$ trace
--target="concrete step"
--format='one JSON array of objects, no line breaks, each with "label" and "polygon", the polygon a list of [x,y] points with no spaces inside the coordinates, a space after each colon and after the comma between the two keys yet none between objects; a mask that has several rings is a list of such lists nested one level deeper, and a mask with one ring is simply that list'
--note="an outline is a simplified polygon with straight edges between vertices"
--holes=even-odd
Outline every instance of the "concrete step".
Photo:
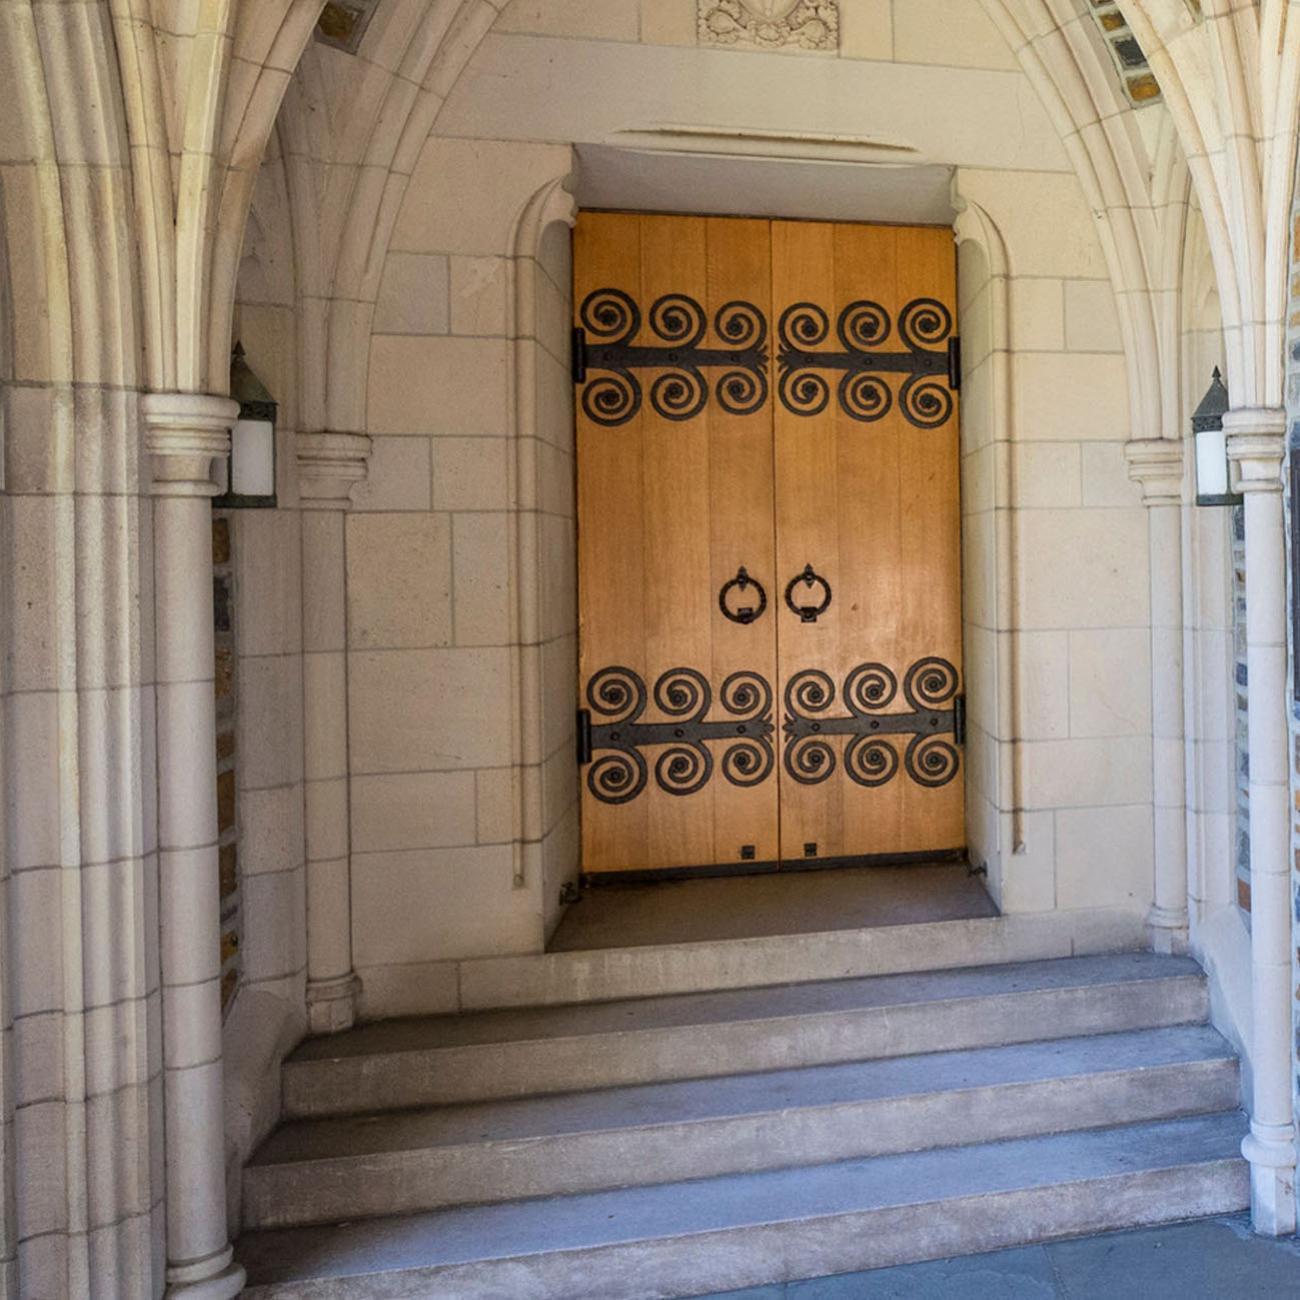
[{"label": "concrete step", "polygon": [[429,965],[424,978],[412,983],[408,976],[380,992],[384,1004],[409,1006],[411,1014],[432,1014],[655,997],[728,988],[754,987],[1146,950],[1150,940],[1140,913],[1109,909],[1073,909],[1042,913],[870,926],[792,935],[784,932],[752,937],[638,945],[471,959]]},{"label": "concrete step", "polygon": [[305,1043],[284,1063],[283,1112],[289,1118],[359,1113],[761,1071],[1199,1022],[1209,1014],[1204,975],[1192,960],[1129,952],[1119,954],[578,1005],[482,1012],[377,1023]]},{"label": "concrete step", "polygon": [[409,1300],[437,1295],[466,1300],[508,1297],[532,1300],[616,1300],[681,1297],[976,1252],[1088,1233],[1239,1211],[1248,1203],[1248,1171],[1238,1149],[1247,1124],[1238,1111],[1215,1115],[605,1192],[446,1210],[412,1216],[247,1234],[239,1244],[238,1255],[249,1271],[250,1300]]},{"label": "concrete step", "polygon": [[1186,1026],[708,1079],[350,1118],[303,1121],[284,1126],[261,1148],[244,1174],[244,1223],[252,1228],[281,1227],[522,1198],[562,1195],[626,1185],[660,1183],[1221,1111],[1239,1105],[1238,1065],[1229,1045],[1207,1026]]}]

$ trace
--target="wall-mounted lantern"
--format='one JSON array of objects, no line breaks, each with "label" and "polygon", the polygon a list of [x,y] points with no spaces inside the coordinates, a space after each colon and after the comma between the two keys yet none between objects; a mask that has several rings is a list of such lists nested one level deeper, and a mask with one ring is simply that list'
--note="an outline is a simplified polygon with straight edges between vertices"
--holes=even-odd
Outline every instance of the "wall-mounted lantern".
[{"label": "wall-mounted lantern", "polygon": [[1195,446],[1196,490],[1196,504],[1200,506],[1233,506],[1241,503],[1242,497],[1231,490],[1230,474],[1223,420],[1229,408],[1229,394],[1223,383],[1220,370],[1216,367],[1209,387],[1192,417],[1192,428]]},{"label": "wall-mounted lantern", "polygon": [[214,508],[273,508],[277,506],[276,485],[276,446],[275,435],[278,405],[261,381],[248,365],[241,345],[237,343],[232,354],[230,395],[239,405],[239,416],[231,431],[231,453],[221,492],[213,501]]}]

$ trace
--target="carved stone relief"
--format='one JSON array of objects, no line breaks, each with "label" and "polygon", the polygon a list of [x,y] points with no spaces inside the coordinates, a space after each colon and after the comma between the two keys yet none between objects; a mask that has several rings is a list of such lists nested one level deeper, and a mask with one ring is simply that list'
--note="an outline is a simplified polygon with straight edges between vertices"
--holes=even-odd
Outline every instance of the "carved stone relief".
[{"label": "carved stone relief", "polygon": [[839,0],[698,0],[698,29],[700,44],[771,50],[782,49],[836,52],[839,45]]}]

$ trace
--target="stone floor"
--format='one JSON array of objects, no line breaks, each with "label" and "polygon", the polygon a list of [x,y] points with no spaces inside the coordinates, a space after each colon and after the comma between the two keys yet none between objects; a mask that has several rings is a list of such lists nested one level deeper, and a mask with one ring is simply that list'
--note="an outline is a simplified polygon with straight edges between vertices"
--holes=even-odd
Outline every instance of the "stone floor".
[{"label": "stone floor", "polygon": [[1263,1239],[1252,1234],[1246,1216],[1195,1221],[1154,1229],[1095,1236],[1051,1244],[879,1270],[866,1273],[768,1286],[713,1296],[711,1300],[1166,1300],[1251,1300],[1255,1297],[1290,1300],[1300,1296],[1300,1241]]},{"label": "stone floor", "polygon": [[959,864],[923,864],[898,867],[866,867],[627,885],[600,885],[585,892],[582,902],[570,908],[550,945],[550,951],[577,951],[618,947],[713,941],[990,917],[998,912],[980,880]]}]

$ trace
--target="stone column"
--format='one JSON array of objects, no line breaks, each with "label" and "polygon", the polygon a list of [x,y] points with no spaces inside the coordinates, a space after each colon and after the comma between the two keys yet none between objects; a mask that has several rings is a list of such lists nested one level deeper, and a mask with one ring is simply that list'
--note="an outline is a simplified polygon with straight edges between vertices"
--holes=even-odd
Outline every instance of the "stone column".
[{"label": "stone column", "polygon": [[1148,517],[1150,582],[1152,736],[1153,742],[1154,898],[1147,920],[1153,950],[1166,954],[1186,951],[1189,919],[1188,912],[1183,675],[1183,585],[1181,520],[1183,466],[1183,444],[1170,438],[1131,441],[1125,446],[1130,477],[1141,486]]},{"label": "stone column", "polygon": [[303,593],[306,868],[308,977],[307,996],[309,1029],[313,1034],[327,1034],[349,1028],[355,1020],[360,983],[353,969],[351,899],[345,539],[345,517],[353,487],[365,477],[370,438],[355,434],[319,433],[298,435],[297,456],[302,517],[302,589]]},{"label": "stone column", "polygon": [[1230,410],[1224,421],[1235,487],[1245,496],[1245,516],[1250,824],[1252,901],[1251,928],[1253,1028],[1251,1130],[1241,1149],[1251,1165],[1253,1221],[1257,1231],[1270,1236],[1295,1232],[1295,1147],[1291,1087],[1291,913],[1289,893],[1289,753],[1286,704],[1287,662],[1286,551],[1282,490],[1286,419],[1282,409]]},{"label": "stone column", "polygon": [[194,394],[147,394],[141,403],[153,473],[159,855],[160,875],[159,917],[164,1057],[164,1114],[166,1161],[166,1233],[168,1297],[220,1300],[240,1294],[245,1272],[233,1262],[227,1228],[224,1158],[219,886],[216,781],[211,506],[213,464],[229,454],[229,432],[239,408],[228,398]]}]

